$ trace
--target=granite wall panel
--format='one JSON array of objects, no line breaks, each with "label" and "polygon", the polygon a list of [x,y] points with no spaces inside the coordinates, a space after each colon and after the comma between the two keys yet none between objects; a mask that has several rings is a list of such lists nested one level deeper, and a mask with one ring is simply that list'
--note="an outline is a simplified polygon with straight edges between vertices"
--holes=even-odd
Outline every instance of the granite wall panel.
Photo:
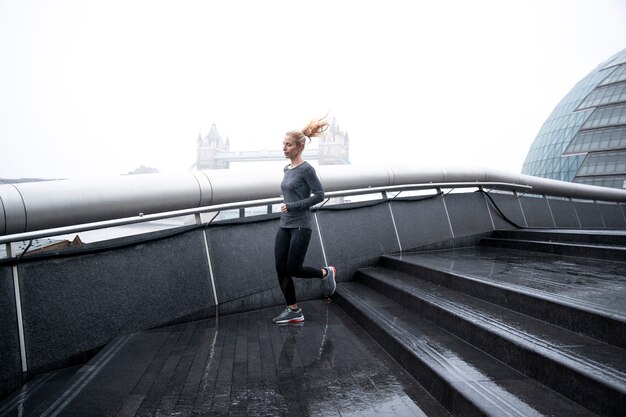
[{"label": "granite wall panel", "polygon": [[574,205],[582,226],[584,228],[604,228],[604,224],[598,204],[593,202],[588,202],[574,201]]},{"label": "granite wall panel", "polygon": [[336,266],[338,273],[338,282],[350,279],[355,271],[361,267],[374,265],[380,255],[397,252],[400,250],[388,202],[384,202],[366,206],[338,209],[318,210],[317,215],[327,260],[329,264]]},{"label": "granite wall panel", "polygon": [[556,227],[545,198],[541,197],[525,196],[521,196],[520,201],[528,227],[546,227],[551,228]]},{"label": "granite wall panel", "polygon": [[391,205],[396,223],[398,226],[398,233],[403,252],[437,243],[453,239],[451,228],[446,213],[442,197],[438,196],[436,197],[418,200],[394,200]]},{"label": "granite wall panel", "polygon": [[567,200],[547,199],[556,227],[563,228],[572,228],[576,229],[581,227],[572,201]]},{"label": "granite wall panel", "polygon": [[454,238],[457,239],[467,236],[477,235],[490,232],[494,230],[494,225],[490,216],[485,198],[482,193],[478,192],[473,193],[451,194],[446,195],[445,200],[446,206],[450,219],[454,233]]},{"label": "granite wall panel", "polygon": [[[491,200],[487,197],[484,197],[487,199],[492,218],[496,229],[505,230],[515,229],[516,225],[521,227],[525,227],[526,223],[522,211],[518,198],[512,194],[489,193]],[[502,217],[503,215],[508,219],[515,224],[511,224]]]},{"label": "granite wall panel", "polygon": [[0,271],[0,307],[0,399],[20,386],[22,382],[22,369],[17,320],[17,316],[14,289],[12,269],[11,265],[2,265]]},{"label": "granite wall panel", "polygon": [[603,219],[606,227],[609,228],[614,228],[621,229],[626,228],[626,219],[623,214],[618,204],[612,203],[599,203],[598,205]]},{"label": "granite wall panel", "polygon": [[122,334],[146,329],[168,323],[206,317],[212,314],[214,303],[201,229],[192,232],[114,249],[48,259],[23,261],[20,267],[20,280],[27,360],[29,373],[66,366]]}]

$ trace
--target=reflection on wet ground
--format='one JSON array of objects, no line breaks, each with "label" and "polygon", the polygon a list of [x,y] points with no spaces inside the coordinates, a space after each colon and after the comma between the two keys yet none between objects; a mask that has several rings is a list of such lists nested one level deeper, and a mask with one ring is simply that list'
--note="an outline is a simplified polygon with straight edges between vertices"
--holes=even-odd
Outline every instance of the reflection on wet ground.
[{"label": "reflection on wet ground", "polygon": [[425,252],[414,254],[403,255],[402,260],[431,268],[478,279],[492,281],[511,288],[518,287],[549,295],[570,302],[589,305],[598,310],[626,317],[626,263],[612,261],[578,258],[510,249],[494,248],[478,246],[452,250]]},{"label": "reflection on wet ground", "polygon": [[68,384],[55,403],[51,399],[43,406],[43,399],[31,396],[28,404],[21,404],[22,415],[29,415],[24,410],[36,410],[34,415],[127,416],[160,415],[299,416],[425,416],[448,416],[447,412],[334,303],[317,300],[301,303],[306,319],[303,324],[278,326],[270,323],[280,307],[173,326],[140,333],[120,338],[114,348],[107,348],[92,360],[91,366],[82,370],[81,383]]}]

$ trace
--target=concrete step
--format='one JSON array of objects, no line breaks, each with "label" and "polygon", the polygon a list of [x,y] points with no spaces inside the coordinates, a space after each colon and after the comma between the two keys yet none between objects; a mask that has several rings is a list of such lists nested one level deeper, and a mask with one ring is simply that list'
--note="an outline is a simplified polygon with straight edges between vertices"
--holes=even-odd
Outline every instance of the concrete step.
[{"label": "concrete step", "polygon": [[334,299],[377,341],[441,403],[453,414],[459,416],[521,416],[540,415],[563,416],[592,416],[596,414],[519,372],[402,305],[397,300],[387,297],[359,281],[340,283]]},{"label": "concrete step", "polygon": [[516,249],[568,256],[609,260],[613,261],[626,262],[626,247],[616,247],[608,245],[595,245],[576,243],[550,242],[540,241],[483,237],[481,240],[481,245],[494,247]]},{"label": "concrete step", "polygon": [[616,230],[575,230],[553,229],[519,229],[517,230],[496,230],[492,232],[491,237],[505,239],[568,243],[576,243],[594,245],[606,245],[626,247],[626,230],[622,231]]},{"label": "concrete step", "polygon": [[626,262],[626,231],[582,230],[527,229],[518,230],[495,230],[492,234],[481,239],[481,245],[503,248],[507,248],[541,252],[558,255],[609,260],[613,261]]},{"label": "concrete step", "polygon": [[484,247],[473,247],[447,251],[437,251],[395,256],[383,256],[380,260],[380,266],[409,274],[424,280],[547,322],[621,348],[626,349],[626,277],[623,263],[588,259],[578,259],[525,251]]},{"label": "concrete step", "polygon": [[411,311],[430,321],[527,376],[602,415],[615,415],[621,411],[618,405],[626,402],[626,351],[588,337],[449,289],[398,271],[378,267],[360,270],[357,274],[357,280],[400,304]]}]

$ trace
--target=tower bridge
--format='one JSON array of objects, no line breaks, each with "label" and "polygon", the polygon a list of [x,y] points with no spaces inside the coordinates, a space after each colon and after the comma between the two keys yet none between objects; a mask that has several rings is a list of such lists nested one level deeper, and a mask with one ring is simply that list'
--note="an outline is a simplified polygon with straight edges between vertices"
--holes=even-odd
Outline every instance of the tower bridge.
[{"label": "tower bridge", "polygon": [[[284,155],[281,149],[264,150],[230,151],[230,138],[223,139],[219,133],[215,124],[213,124],[208,134],[204,138],[199,133],[197,141],[197,159],[194,165],[198,170],[211,169],[228,169],[231,162],[255,162],[278,161],[284,160]],[[320,165],[337,165],[350,164],[349,157],[349,137],[347,131],[342,131],[334,118],[333,119],[325,135],[319,138],[319,145],[317,149],[305,149],[302,156],[308,160],[318,160]]]}]

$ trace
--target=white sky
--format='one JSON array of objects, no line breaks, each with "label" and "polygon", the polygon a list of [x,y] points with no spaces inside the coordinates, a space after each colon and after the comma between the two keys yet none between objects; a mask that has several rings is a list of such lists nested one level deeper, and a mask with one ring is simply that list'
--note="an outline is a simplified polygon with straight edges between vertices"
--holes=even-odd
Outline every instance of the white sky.
[{"label": "white sky", "polygon": [[285,131],[302,127],[311,117],[329,112],[350,135],[352,164],[378,164],[477,165],[519,173],[527,152],[540,127],[563,96],[601,62],[626,47],[626,0],[569,0],[331,1],[263,0],[238,1],[74,0],[0,0],[0,177],[71,178],[122,174],[144,165],[166,172],[186,171],[196,160],[196,139],[215,123],[221,135],[230,138],[232,150],[280,148]]}]

